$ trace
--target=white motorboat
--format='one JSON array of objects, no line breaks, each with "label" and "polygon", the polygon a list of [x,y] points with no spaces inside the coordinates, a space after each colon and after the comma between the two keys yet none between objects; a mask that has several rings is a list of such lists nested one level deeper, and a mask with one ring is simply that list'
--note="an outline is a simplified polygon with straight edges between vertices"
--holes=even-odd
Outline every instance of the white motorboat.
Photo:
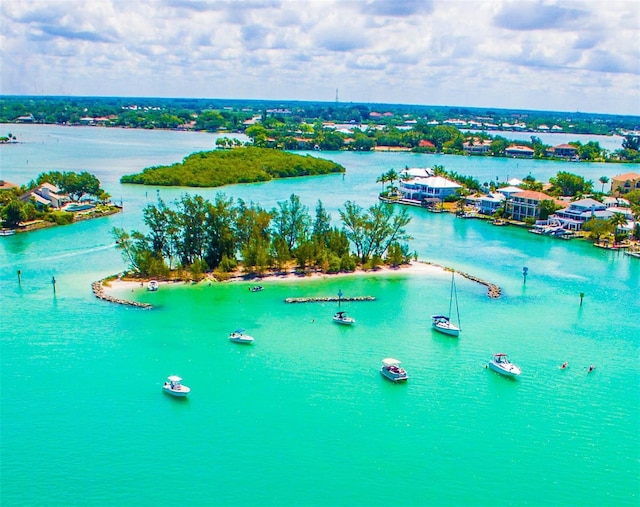
[{"label": "white motorboat", "polygon": [[351,325],[355,323],[355,319],[351,317],[349,317],[345,311],[339,311],[334,314],[333,321],[339,324],[346,325]]},{"label": "white motorboat", "polygon": [[147,285],[147,289],[150,291],[157,291],[159,287],[159,284],[157,280],[150,280]]},{"label": "white motorboat", "polygon": [[[432,327],[437,331],[448,335],[458,337],[461,329],[459,323],[460,322],[456,287],[455,284],[455,273],[452,273],[451,288],[450,294],[449,311],[449,315],[436,315],[432,316]],[[456,312],[458,325],[453,324],[450,319],[452,307],[454,300],[455,302]]]},{"label": "white motorboat", "polygon": [[182,378],[178,376],[173,375],[168,377],[166,382],[164,383],[163,388],[164,392],[173,396],[178,397],[185,397],[190,392],[190,388],[182,384]]},{"label": "white motorboat", "polygon": [[521,369],[516,365],[510,362],[508,358],[507,354],[501,353],[496,353],[498,354],[493,354],[492,359],[488,363],[488,367],[498,373],[506,376],[513,377],[520,375]]},{"label": "white motorboat", "polygon": [[249,344],[254,343],[254,338],[246,334],[243,329],[239,329],[232,332],[229,336],[229,340],[236,343]]},{"label": "white motorboat", "polygon": [[383,364],[380,370],[381,374],[388,379],[394,382],[405,381],[409,378],[404,368],[400,367],[400,361],[396,359],[392,358],[385,358],[382,362]]}]

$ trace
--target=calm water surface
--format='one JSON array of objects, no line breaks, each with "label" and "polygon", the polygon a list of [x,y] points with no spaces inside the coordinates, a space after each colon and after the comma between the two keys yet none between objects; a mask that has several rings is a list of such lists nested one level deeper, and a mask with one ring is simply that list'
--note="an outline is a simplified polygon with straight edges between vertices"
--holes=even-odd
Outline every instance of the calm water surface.
[{"label": "calm water surface", "polygon": [[[21,184],[48,170],[87,170],[98,175],[107,191],[125,204],[124,213],[107,218],[0,239],[1,377],[1,500],[3,505],[151,506],[177,505],[380,505],[384,504],[485,506],[499,503],[509,505],[639,505],[640,490],[640,262],[622,254],[602,251],[584,243],[541,238],[523,231],[410,208],[412,244],[420,259],[444,264],[494,282],[503,289],[503,298],[490,300],[483,287],[459,277],[457,283],[463,332],[458,340],[431,331],[430,315],[448,309],[449,274],[368,276],[264,282],[265,291],[251,294],[246,283],[162,286],[156,294],[140,289],[122,295],[155,304],[149,312],[100,302],[91,295],[90,282],[125,268],[109,233],[113,226],[142,229],[141,208],[155,199],[157,189],[119,185],[119,177],[147,166],[178,161],[191,152],[214,147],[215,136],[191,133],[24,126],[11,126],[23,144],[0,147],[2,178]],[[270,207],[296,193],[311,210],[320,198],[334,217],[348,198],[366,207],[377,202],[377,176],[391,167],[439,165],[482,179],[534,176],[543,180],[561,170],[578,171],[593,180],[626,171],[629,167],[419,155],[322,153],[346,166],[347,174],[227,187],[224,193]],[[358,323],[349,329],[330,322],[337,304],[284,304],[285,297],[336,295],[340,290],[347,295],[374,295],[376,302],[342,304]],[[483,368],[492,352],[507,352],[524,371],[518,380],[505,379]],[[377,372],[384,356],[400,358],[411,377],[405,385],[392,385]],[[180,374],[193,391],[187,400],[172,399],[160,391],[168,374]],[[241,326],[257,339],[251,347],[229,343],[228,332]],[[158,191],[167,202],[189,189],[162,189]],[[521,274],[524,266],[530,269],[525,285]],[[212,199],[216,189],[198,191]]]}]

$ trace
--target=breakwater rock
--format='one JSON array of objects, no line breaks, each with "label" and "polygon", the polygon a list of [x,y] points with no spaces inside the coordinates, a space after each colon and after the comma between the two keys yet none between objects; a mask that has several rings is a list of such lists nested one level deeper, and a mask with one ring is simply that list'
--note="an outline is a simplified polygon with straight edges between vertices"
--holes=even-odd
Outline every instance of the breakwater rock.
[{"label": "breakwater rock", "polygon": [[337,297],[334,296],[330,297],[312,297],[290,298],[285,298],[285,303],[298,303],[321,302],[352,302],[371,301],[375,301],[376,298],[372,296],[343,297]]},{"label": "breakwater rock", "polygon": [[[473,275],[460,271],[455,271],[456,273],[474,282],[478,283],[487,287],[488,291],[487,295],[491,298],[501,298],[501,288],[498,286],[487,281],[481,279]],[[447,267],[442,265],[426,261],[419,261],[427,264],[439,267],[447,271],[454,271],[453,269]]]},{"label": "breakwater rock", "polygon": [[99,299],[113,303],[136,307],[148,309],[152,308],[151,304],[132,301],[124,299],[116,298],[105,293],[104,289],[103,280],[99,280],[92,283],[92,290],[95,296]]},{"label": "breakwater rock", "polygon": [[493,298],[501,298],[501,288],[491,283],[469,274],[462,272],[457,272],[462,276],[477,283],[484,285],[488,288],[488,297]]}]

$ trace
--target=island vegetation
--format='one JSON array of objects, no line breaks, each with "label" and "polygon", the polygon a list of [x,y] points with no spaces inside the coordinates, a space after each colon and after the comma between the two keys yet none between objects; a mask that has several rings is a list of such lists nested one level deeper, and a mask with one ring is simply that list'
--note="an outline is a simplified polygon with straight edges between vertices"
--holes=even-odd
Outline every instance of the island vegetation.
[{"label": "island vegetation", "polygon": [[0,191],[0,215],[4,228],[25,231],[53,225],[65,225],[83,219],[99,217],[118,212],[120,208],[110,203],[110,195],[102,188],[99,179],[85,171],[78,173],[71,171],[66,172],[50,171],[39,175],[36,179],[23,186],[13,186]]},{"label": "island vegetation", "polygon": [[411,220],[405,209],[396,212],[391,205],[381,202],[366,209],[349,200],[340,211],[340,226],[333,225],[331,217],[319,199],[313,218],[295,193],[269,211],[258,204],[228,198],[222,193],[217,193],[212,203],[200,196],[184,194],[169,207],[161,198],[156,204],[148,204],[143,211],[143,217],[148,233],[113,228],[113,235],[131,274],[142,277],[169,278],[200,280],[207,273],[224,280],[239,269],[248,274],[263,275],[269,271],[281,272],[293,269],[301,273],[316,272],[333,273],[354,271],[358,266],[368,269],[376,268],[385,262],[393,266],[399,266],[415,256],[409,252],[408,242],[411,238],[404,229]]},{"label": "island vegetation", "polygon": [[164,186],[215,187],[231,184],[268,181],[275,178],[282,178],[319,175],[346,171],[344,167],[332,161],[310,156],[304,156],[276,150],[254,147],[245,147],[240,149],[210,151],[194,153],[184,158],[183,162],[171,165],[146,168],[139,174],[122,176],[121,182],[138,184]]}]

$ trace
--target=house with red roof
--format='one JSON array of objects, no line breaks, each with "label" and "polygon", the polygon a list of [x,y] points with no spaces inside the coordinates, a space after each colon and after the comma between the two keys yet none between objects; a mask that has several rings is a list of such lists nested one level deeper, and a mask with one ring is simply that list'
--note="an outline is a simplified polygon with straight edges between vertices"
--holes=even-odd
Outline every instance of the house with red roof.
[{"label": "house with red roof", "polygon": [[560,144],[549,149],[545,151],[548,156],[564,158],[572,158],[577,157],[578,151],[576,147],[569,144]]},{"label": "house with red roof", "polygon": [[531,218],[535,220],[540,217],[540,203],[545,200],[551,200],[556,202],[555,198],[542,192],[527,190],[525,190],[514,194],[508,204],[508,209],[513,220],[519,221],[523,221],[527,218]]},{"label": "house with red roof", "polygon": [[512,157],[519,158],[531,158],[534,156],[535,150],[527,146],[519,145],[512,145],[505,149],[505,154]]}]

